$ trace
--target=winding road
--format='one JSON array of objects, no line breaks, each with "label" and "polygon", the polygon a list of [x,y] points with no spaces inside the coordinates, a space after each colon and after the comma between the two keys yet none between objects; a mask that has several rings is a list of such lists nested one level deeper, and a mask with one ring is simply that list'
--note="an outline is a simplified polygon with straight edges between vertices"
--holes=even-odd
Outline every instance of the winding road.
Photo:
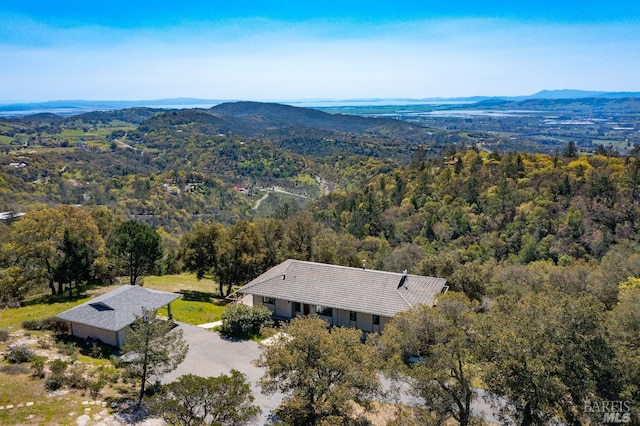
[{"label": "winding road", "polygon": [[271,192],[275,192],[285,194],[302,198],[307,199],[311,198],[310,197],[290,192],[277,188],[271,188],[273,189],[261,190],[266,192],[266,194],[258,200],[256,202],[252,209],[253,210],[257,210],[259,207],[262,201],[263,201],[269,196]]}]

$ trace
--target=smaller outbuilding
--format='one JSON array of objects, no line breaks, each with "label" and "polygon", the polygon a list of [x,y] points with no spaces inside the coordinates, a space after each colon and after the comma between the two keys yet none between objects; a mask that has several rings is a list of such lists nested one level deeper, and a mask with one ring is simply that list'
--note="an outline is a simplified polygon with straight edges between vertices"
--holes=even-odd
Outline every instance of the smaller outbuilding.
[{"label": "smaller outbuilding", "polygon": [[131,324],[143,313],[143,309],[155,311],[167,305],[169,317],[171,318],[171,310],[170,303],[181,297],[179,294],[149,289],[135,285],[124,285],[110,292],[93,299],[57,315],[56,317],[71,322],[71,334],[77,337],[85,339],[89,338],[98,340],[116,347],[123,345],[125,341],[126,328]]}]

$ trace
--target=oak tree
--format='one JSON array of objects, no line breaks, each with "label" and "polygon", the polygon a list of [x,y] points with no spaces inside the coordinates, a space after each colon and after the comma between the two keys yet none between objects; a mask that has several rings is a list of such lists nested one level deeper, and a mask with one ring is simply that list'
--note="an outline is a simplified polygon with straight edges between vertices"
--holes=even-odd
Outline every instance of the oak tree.
[{"label": "oak tree", "polygon": [[606,335],[603,306],[593,297],[585,295],[573,296],[556,292],[527,293],[524,297],[499,297],[487,316],[481,332],[481,352],[485,360],[482,370],[482,380],[494,401],[503,401],[499,406],[501,418],[509,419],[524,426],[546,424],[560,414],[566,423],[579,425],[584,414],[585,402],[597,396],[615,396],[615,381],[611,373],[613,354]]},{"label": "oak tree", "polygon": [[257,366],[265,368],[265,373],[259,382],[263,393],[270,394],[280,392],[285,395],[283,402],[276,410],[276,416],[292,426],[317,425],[327,422],[331,424],[348,424],[353,415],[353,402],[369,408],[371,399],[379,393],[381,385],[373,363],[373,347],[362,343],[360,330],[335,327],[330,330],[327,322],[317,317],[294,318],[287,329],[288,337],[277,339],[273,345],[264,347],[262,354],[256,362]]},{"label": "oak tree", "polygon": [[[640,279],[631,277],[621,286],[618,304],[608,314],[607,322],[610,336],[611,336],[616,355],[615,363],[621,379],[621,391],[617,399],[629,401],[640,401]],[[640,408],[636,403],[631,408],[634,419],[640,419]]]},{"label": "oak tree", "polygon": [[231,370],[230,375],[221,374],[220,376],[206,378],[190,374],[185,375],[163,387],[162,392],[156,397],[151,405],[153,410],[159,413],[169,425],[192,425],[211,424],[219,426],[239,426],[251,423],[261,411],[259,407],[252,405],[254,398],[249,384],[246,380],[246,376],[237,370]]},{"label": "oak tree", "polygon": [[[62,294],[65,285],[71,281],[86,281],[106,265],[104,241],[90,215],[79,208],[68,206],[30,211],[14,223],[11,228],[11,239],[3,247],[12,264],[21,269],[21,280],[37,285],[47,283],[53,294]],[[73,263],[74,271],[69,270]]]},{"label": "oak tree", "polygon": [[[207,274],[215,278],[219,271],[225,246],[226,236],[226,231],[221,223],[206,223],[199,221],[181,238],[178,254],[183,263],[184,270],[195,273],[197,278],[201,279]],[[218,280],[220,297],[224,295],[224,289],[222,281]]]},{"label": "oak tree", "polygon": [[385,361],[387,373],[408,381],[412,391],[423,402],[424,408],[436,414],[437,424],[444,424],[449,418],[453,418],[462,426],[468,426],[472,420],[471,403],[475,395],[475,390],[472,384],[478,377],[475,354],[477,348],[475,323],[477,303],[471,302],[464,294],[451,292],[438,300],[438,306],[419,305],[396,315],[385,328],[378,344],[380,354]]},{"label": "oak tree", "polygon": [[156,266],[157,261],[161,259],[163,251],[162,246],[161,239],[158,233],[150,226],[134,220],[129,220],[119,225],[114,231],[110,239],[110,248],[112,253],[120,262],[130,279],[130,285],[136,285],[140,277],[144,274],[153,271]]}]

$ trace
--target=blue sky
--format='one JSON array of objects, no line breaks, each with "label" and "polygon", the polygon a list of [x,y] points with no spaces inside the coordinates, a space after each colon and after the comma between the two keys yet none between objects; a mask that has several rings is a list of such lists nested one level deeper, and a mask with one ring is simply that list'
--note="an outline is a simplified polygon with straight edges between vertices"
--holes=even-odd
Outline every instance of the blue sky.
[{"label": "blue sky", "polygon": [[640,92],[640,3],[636,0],[592,1],[411,1],[397,2],[369,0],[280,1],[262,0],[155,2],[144,0],[79,1],[2,0],[0,7],[0,101],[29,101],[63,99],[106,99],[131,100],[182,97],[284,101],[288,100],[408,97],[412,98],[487,95],[526,95],[545,89],[572,89]]}]

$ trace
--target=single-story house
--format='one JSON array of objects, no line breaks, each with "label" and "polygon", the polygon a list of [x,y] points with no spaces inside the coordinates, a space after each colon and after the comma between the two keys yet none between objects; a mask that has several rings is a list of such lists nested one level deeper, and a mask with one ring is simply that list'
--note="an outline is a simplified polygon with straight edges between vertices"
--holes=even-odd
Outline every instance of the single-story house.
[{"label": "single-story house", "polygon": [[170,303],[179,298],[179,294],[149,289],[136,285],[124,285],[114,290],[97,297],[57,315],[56,317],[70,322],[72,335],[81,338],[89,338],[96,339],[113,346],[118,347],[124,344],[126,328],[135,321],[136,317],[142,315],[143,309],[155,311],[167,305],[170,318],[171,316]]},{"label": "single-story house", "polygon": [[252,296],[253,305],[263,305],[272,311],[274,318],[288,319],[298,316],[318,314],[332,325],[354,327],[366,332],[380,332],[393,316],[418,304],[435,305],[439,294],[447,290],[446,279],[423,276],[366,269],[340,266],[289,259],[267,271],[238,290],[237,293]]}]

